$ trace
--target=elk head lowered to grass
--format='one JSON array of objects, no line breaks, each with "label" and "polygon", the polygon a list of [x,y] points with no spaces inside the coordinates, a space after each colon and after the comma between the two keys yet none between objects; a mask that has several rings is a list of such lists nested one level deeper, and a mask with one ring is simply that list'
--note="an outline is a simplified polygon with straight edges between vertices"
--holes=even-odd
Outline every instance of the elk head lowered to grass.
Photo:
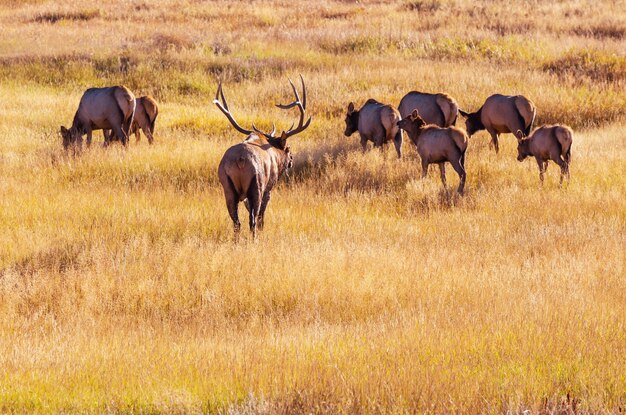
[{"label": "elk head lowered to grass", "polygon": [[522,161],[527,157],[531,156],[535,157],[539,168],[541,185],[544,181],[544,174],[547,168],[549,160],[553,160],[561,168],[560,185],[562,185],[563,179],[566,175],[568,182],[570,177],[569,168],[571,161],[571,148],[573,140],[573,132],[571,128],[565,125],[544,125],[533,131],[529,137],[526,137],[519,141],[518,146],[518,161]]},{"label": "elk head lowered to grass", "polygon": [[508,133],[512,133],[517,137],[518,141],[524,137],[529,135],[536,116],[536,108],[533,102],[521,95],[513,96],[507,96],[498,94],[494,94],[487,98],[484,105],[477,111],[472,114],[459,109],[459,113],[466,118],[466,129],[467,133],[470,137],[478,131],[486,129],[491,136],[493,145],[497,154],[499,151],[499,146],[498,139],[500,134]]},{"label": "elk head lowered to grass", "polygon": [[398,110],[402,119],[406,118],[415,109],[417,109],[422,119],[428,124],[433,124],[443,128],[455,125],[458,114],[458,105],[455,99],[444,93],[427,93],[415,91],[411,91],[402,98],[398,107]]},{"label": "elk head lowered to grass", "polygon": [[92,141],[92,131],[100,129],[112,129],[114,133],[122,142],[126,146],[129,133],[134,117],[136,102],[134,94],[127,88],[123,86],[87,89],[82,96],[71,127],[67,129],[62,125],[60,130],[63,140],[63,145],[66,150],[72,145],[77,144],[80,149],[82,147],[83,135],[87,134],[87,145],[90,146]]},{"label": "elk head lowered to grass", "polygon": [[300,113],[298,126],[282,132],[280,136],[275,136],[275,125],[270,133],[264,133],[253,124],[253,130],[244,129],[235,121],[229,110],[220,82],[214,103],[225,115],[235,129],[248,137],[244,141],[227,149],[218,167],[218,177],[223,187],[227,208],[234,225],[235,236],[237,239],[240,229],[240,223],[238,215],[238,204],[242,200],[249,212],[249,226],[255,239],[257,228],[262,229],[264,224],[264,216],[270,197],[270,192],[288,168],[292,168],[293,158],[287,145],[287,139],[303,131],[310,125],[311,117],[305,122],[306,104],[306,90],[303,78],[300,76],[302,87],[302,99],[293,83],[289,80],[296,100],[289,104],[277,104],[276,106],[282,109],[298,108]]}]

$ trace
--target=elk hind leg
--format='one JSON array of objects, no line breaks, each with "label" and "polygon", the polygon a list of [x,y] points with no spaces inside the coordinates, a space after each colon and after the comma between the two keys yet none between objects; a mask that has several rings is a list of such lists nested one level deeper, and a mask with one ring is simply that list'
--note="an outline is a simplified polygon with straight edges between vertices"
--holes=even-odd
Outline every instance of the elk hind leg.
[{"label": "elk hind leg", "polygon": [[385,139],[381,136],[376,136],[374,139],[374,147],[379,147],[380,151],[383,151],[384,149]]},{"label": "elk hind leg", "polygon": [[91,129],[88,129],[86,133],[86,142],[88,149],[91,145],[92,141],[92,135],[93,133]]},{"label": "elk hind leg", "polygon": [[228,211],[232,221],[233,221],[235,237],[237,240],[241,226],[240,221],[238,215],[238,210],[239,196],[231,179],[227,177],[227,182],[223,183],[225,199]]},{"label": "elk hind leg", "polygon": [[423,179],[427,177],[429,163],[426,157],[422,157],[421,161],[422,167],[422,174],[421,178]]},{"label": "elk hind leg", "polygon": [[113,132],[114,130],[114,132],[118,139],[119,138],[123,145],[126,146],[128,141],[128,136],[121,127],[122,126],[115,126]]},{"label": "elk hind leg", "polygon": [[466,173],[464,165],[465,157],[464,153],[459,156],[459,158],[457,159],[449,161],[456,172],[459,176],[460,181],[459,186],[457,190],[460,195],[464,195],[464,189],[466,178]]},{"label": "elk hind leg", "polygon": [[445,162],[440,162],[442,163],[438,163],[440,174],[441,179],[444,189],[446,192],[447,194],[447,187],[445,171]]},{"label": "elk hind leg", "polygon": [[[140,128],[137,124],[133,123],[132,128],[132,133],[134,133],[136,139],[136,143],[139,143],[141,139],[141,129],[142,131],[143,127]],[[151,144],[150,136],[147,134],[146,134],[148,138],[149,143]]]},{"label": "elk hind leg", "polygon": [[566,162],[562,160],[560,156],[557,156],[552,159],[559,165],[561,171],[560,172],[560,178],[559,185],[562,185],[564,177],[569,174],[568,171],[568,166]]},{"label": "elk hind leg", "polygon": [[395,148],[399,159],[402,157],[402,153],[401,148],[403,139],[402,136],[402,130],[398,128],[398,131],[393,139]]},{"label": "elk hind leg", "polygon": [[103,129],[103,133],[104,141],[103,146],[105,147],[109,145],[111,141],[112,137],[111,136],[112,132],[111,130]]},{"label": "elk hind leg", "polygon": [[258,221],[257,225],[259,230],[263,230],[264,224],[264,217],[265,211],[270,200],[270,192],[266,191],[263,196],[259,212]]},{"label": "elk hind leg", "polygon": [[491,142],[495,150],[495,151],[497,155],[499,151],[498,134],[495,130],[488,129],[488,131],[491,136],[492,140]]},{"label": "elk hind leg", "polygon": [[249,226],[254,238],[256,239],[257,231],[257,219],[259,215],[261,203],[261,191],[258,179],[259,178],[255,175],[252,180],[249,187],[247,194],[248,205],[249,211]]}]

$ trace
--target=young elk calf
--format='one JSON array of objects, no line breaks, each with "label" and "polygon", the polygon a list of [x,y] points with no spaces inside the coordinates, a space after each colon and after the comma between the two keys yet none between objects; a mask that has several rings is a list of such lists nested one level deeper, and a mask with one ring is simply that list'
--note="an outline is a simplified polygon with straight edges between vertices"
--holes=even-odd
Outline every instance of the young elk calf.
[{"label": "young elk calf", "polygon": [[360,141],[364,151],[366,150],[368,140],[373,142],[375,147],[381,147],[389,141],[393,140],[399,159],[401,156],[402,134],[396,123],[400,120],[400,115],[398,111],[390,105],[383,104],[373,99],[369,99],[359,111],[355,110],[354,103],[350,102],[345,120],[346,128],[344,133],[347,137],[351,136],[354,132],[358,131],[360,136]]},{"label": "young elk calf", "polygon": [[518,148],[518,161],[522,161],[529,156],[534,156],[538,164],[540,175],[540,180],[543,185],[544,175],[547,168],[548,160],[552,160],[561,167],[560,184],[562,184],[564,175],[567,175],[568,182],[570,177],[569,172],[569,167],[571,160],[571,147],[573,139],[573,132],[570,127],[563,125],[555,125],[553,126],[543,126],[533,131],[530,136],[519,141]]},{"label": "young elk calf", "polygon": [[445,162],[450,162],[452,166],[459,176],[460,182],[458,189],[458,194],[463,194],[466,177],[466,173],[464,165],[465,157],[468,141],[468,137],[464,131],[455,127],[441,128],[434,125],[427,125],[419,115],[417,110],[413,110],[413,112],[398,122],[398,126],[407,132],[408,136],[415,145],[420,156],[422,165],[422,178],[426,177],[429,164],[436,163],[439,165],[442,183],[447,192],[445,172]]},{"label": "young elk calf", "polygon": [[506,133],[514,133],[519,140],[530,133],[536,114],[536,110],[534,104],[529,100],[521,95],[515,96],[507,96],[496,94],[489,97],[478,111],[471,113],[459,110],[460,114],[466,117],[466,126],[467,134],[471,137],[475,132],[486,129],[492,137],[492,143],[497,154],[499,151],[499,146],[498,142],[499,134]]},{"label": "young elk calf", "polygon": [[288,168],[292,168],[293,158],[287,145],[287,139],[305,130],[311,122],[311,118],[304,122],[306,107],[306,87],[300,75],[303,91],[301,99],[293,83],[289,80],[295,96],[295,101],[285,105],[277,104],[278,108],[285,109],[297,107],[300,113],[298,127],[283,131],[280,136],[275,136],[275,126],[270,133],[264,133],[252,125],[253,130],[244,129],[235,121],[230,112],[220,82],[214,103],[226,116],[235,129],[248,137],[244,141],[227,149],[218,167],[218,177],[223,187],[227,208],[234,225],[235,236],[237,240],[240,229],[240,223],[238,215],[238,204],[242,200],[249,212],[249,226],[254,238],[256,238],[257,228],[262,229],[264,224],[264,214],[270,199],[270,192]]}]

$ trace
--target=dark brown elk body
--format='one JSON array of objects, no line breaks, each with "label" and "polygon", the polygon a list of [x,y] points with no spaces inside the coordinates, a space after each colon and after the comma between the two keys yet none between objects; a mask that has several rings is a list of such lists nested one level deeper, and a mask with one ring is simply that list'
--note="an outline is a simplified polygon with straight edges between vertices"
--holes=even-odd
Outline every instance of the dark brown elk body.
[{"label": "dark brown elk body", "polygon": [[264,224],[264,214],[270,199],[271,191],[288,168],[292,167],[293,159],[287,144],[288,138],[306,129],[311,121],[311,117],[304,123],[304,117],[306,109],[306,89],[301,76],[303,94],[301,99],[294,85],[290,81],[296,100],[290,104],[277,106],[283,109],[298,107],[300,114],[298,126],[283,133],[279,137],[274,136],[275,128],[269,134],[261,132],[253,124],[253,130],[247,130],[239,126],[230,113],[220,84],[216,98],[214,102],[226,116],[237,131],[248,135],[244,142],[235,145],[227,149],[218,167],[218,177],[223,188],[228,211],[234,225],[235,234],[237,239],[240,229],[240,223],[238,215],[238,206],[240,201],[244,201],[245,205],[249,212],[249,223],[252,234],[256,238],[257,228],[262,229]]},{"label": "dark brown elk body", "polygon": [[399,127],[406,131],[409,137],[416,147],[421,159],[422,167],[422,178],[426,177],[429,164],[435,163],[439,165],[441,178],[444,188],[446,188],[445,166],[445,162],[449,162],[460,177],[460,183],[458,189],[459,194],[463,194],[466,177],[466,173],[464,163],[468,140],[467,134],[461,129],[454,127],[443,128],[433,125],[427,125],[419,115],[416,109],[412,113],[398,122]]},{"label": "dark brown elk body", "polygon": [[[153,137],[156,119],[158,115],[158,105],[155,99],[150,96],[143,96],[136,99],[136,105],[133,122],[129,134],[134,134],[136,138],[136,142],[140,142],[141,135],[140,130],[143,130],[144,134],[147,136],[149,144],[152,144],[154,139]],[[103,130],[105,144],[109,143],[111,140],[115,140],[119,138],[114,134],[112,135],[110,130]]]},{"label": "dark brown elk body", "polygon": [[569,168],[571,161],[571,148],[573,140],[573,131],[568,126],[562,125],[554,125],[552,126],[543,126],[536,129],[530,136],[519,141],[518,146],[518,160],[521,161],[530,156],[535,157],[540,171],[540,180],[543,184],[544,178],[544,174],[547,168],[548,161],[552,160],[561,167],[560,184],[562,184],[565,174],[569,182]]},{"label": "dark brown elk body", "polygon": [[413,109],[417,109],[421,117],[427,124],[431,124],[443,127],[448,127],[456,124],[458,113],[458,104],[453,98],[446,94],[441,93],[435,94],[412,91],[405,95],[400,102],[398,108],[401,118],[405,118],[412,113]]},{"label": "dark brown elk body", "polygon": [[61,134],[63,138],[63,145],[67,149],[70,144],[78,143],[82,147],[82,136],[87,134],[87,145],[91,144],[93,130],[104,129],[110,129],[121,139],[123,144],[126,145],[135,110],[136,102],[134,95],[129,89],[123,86],[102,88],[89,88],[82,96],[71,127],[67,129],[62,125]]},{"label": "dark brown elk body", "polygon": [[389,141],[393,141],[399,158],[401,157],[402,134],[396,123],[400,120],[400,115],[398,111],[390,105],[383,104],[373,99],[369,99],[360,110],[356,110],[352,101],[349,105],[345,121],[346,127],[344,134],[349,137],[358,130],[362,147],[365,152],[368,141],[372,141],[375,147],[381,147]]},{"label": "dark brown elk body", "polygon": [[521,95],[513,96],[507,96],[496,94],[489,97],[478,111],[473,113],[469,113],[459,110],[459,111],[466,119],[466,128],[467,132],[470,137],[478,131],[486,129],[491,136],[496,153],[500,150],[498,142],[499,134],[508,133],[513,133],[519,140],[530,133],[536,114],[536,109],[534,104],[529,100]]}]

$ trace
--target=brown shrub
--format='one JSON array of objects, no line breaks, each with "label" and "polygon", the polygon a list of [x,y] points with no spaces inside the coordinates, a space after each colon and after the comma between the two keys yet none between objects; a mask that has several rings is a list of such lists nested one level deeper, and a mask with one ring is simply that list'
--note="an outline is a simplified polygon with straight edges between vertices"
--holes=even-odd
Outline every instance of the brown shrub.
[{"label": "brown shrub", "polygon": [[49,23],[54,24],[60,21],[66,20],[77,21],[88,21],[101,16],[99,10],[84,10],[86,11],[72,12],[51,12],[39,14],[32,19],[31,22],[45,23]]},{"label": "brown shrub", "polygon": [[564,56],[543,65],[543,70],[561,76],[573,76],[577,78],[585,77],[595,81],[604,82],[614,82],[626,80],[626,57],[623,56],[603,54],[599,52],[584,51],[570,52]]},{"label": "brown shrub", "polygon": [[626,27],[624,27],[614,23],[607,23],[606,25],[588,26],[576,26],[570,31],[574,34],[578,36],[589,37],[599,39],[601,40],[606,39],[610,39],[621,40],[626,38]]}]

